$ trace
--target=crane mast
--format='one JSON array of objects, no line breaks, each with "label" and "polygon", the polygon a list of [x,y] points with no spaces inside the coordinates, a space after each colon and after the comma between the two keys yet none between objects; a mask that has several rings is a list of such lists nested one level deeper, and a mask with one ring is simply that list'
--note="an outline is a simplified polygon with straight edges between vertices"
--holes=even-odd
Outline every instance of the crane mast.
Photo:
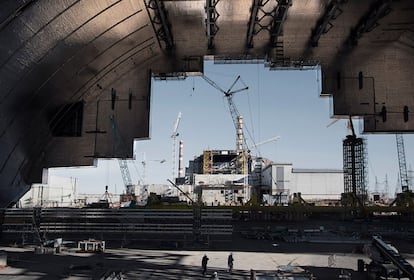
[{"label": "crane mast", "polygon": [[123,181],[125,186],[127,187],[130,185],[132,185],[132,181],[129,170],[127,162],[125,159],[118,159],[119,164]]},{"label": "crane mast", "polygon": [[403,135],[397,132],[396,137],[397,149],[398,155],[399,169],[400,181],[403,194],[404,192],[408,192],[410,191],[409,187],[407,170],[406,163],[405,152]]}]

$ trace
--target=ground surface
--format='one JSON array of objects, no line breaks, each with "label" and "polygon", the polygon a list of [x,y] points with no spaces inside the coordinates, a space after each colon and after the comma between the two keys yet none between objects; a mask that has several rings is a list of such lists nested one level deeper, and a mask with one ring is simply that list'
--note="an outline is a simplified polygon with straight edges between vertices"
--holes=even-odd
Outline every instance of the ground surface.
[{"label": "ground surface", "polygon": [[[278,226],[278,223],[265,224],[261,223],[248,224],[244,222],[236,225],[231,239],[224,241],[212,241],[208,243],[180,242],[166,242],[132,241],[115,243],[106,239],[107,248],[104,253],[78,253],[75,248],[65,247],[59,254],[35,254],[35,245],[16,246],[4,243],[0,248],[4,253],[0,257],[7,255],[7,265],[0,269],[0,279],[30,280],[63,279],[113,279],[102,277],[106,274],[122,272],[123,279],[208,279],[216,271],[220,280],[235,280],[250,279],[251,270],[255,270],[257,275],[274,274],[278,267],[288,265],[299,266],[313,273],[316,279],[325,280],[337,279],[344,270],[350,273],[353,280],[366,279],[366,273],[357,272],[357,259],[362,259],[366,262],[370,261],[364,250],[364,244],[370,244],[372,235],[377,234],[384,236],[384,240],[396,247],[409,263],[414,264],[414,247],[411,224],[382,221],[374,223],[355,223],[316,221],[305,223],[282,224],[290,229],[300,228],[303,234],[305,229],[326,229],[317,233],[311,233],[312,238],[304,242],[297,242],[302,236],[289,231],[284,238],[260,234]],[[209,258],[207,276],[201,274],[201,259],[205,253]],[[227,272],[227,258],[230,252],[234,255],[234,273]],[[354,241],[352,236],[359,236]]]},{"label": "ground surface", "polygon": [[[352,275],[352,279],[366,279],[365,274],[357,272],[357,259],[369,260],[365,254],[359,250],[359,246],[351,244],[291,243],[275,242],[267,240],[256,240],[236,239],[228,242],[214,244],[208,248],[201,246],[189,246],[185,248],[167,249],[155,249],[160,244],[137,244],[133,246],[138,248],[110,248],[101,254],[79,253],[73,248],[67,248],[58,254],[35,254],[33,246],[23,246],[16,247],[8,246],[0,247],[1,250],[7,254],[7,266],[0,269],[0,279],[103,279],[102,276],[111,272],[122,272],[124,279],[209,279],[210,275],[216,271],[221,279],[250,279],[250,269],[257,271],[257,275],[273,273],[279,265],[298,265],[310,271],[319,279],[337,279],[342,270],[348,270]],[[404,255],[410,263],[414,264],[413,246],[408,242],[401,242]],[[209,258],[207,276],[201,275],[201,258],[205,253]],[[227,255],[232,252],[235,260],[233,273],[227,272]],[[328,257],[335,255],[333,265],[329,267]]]}]

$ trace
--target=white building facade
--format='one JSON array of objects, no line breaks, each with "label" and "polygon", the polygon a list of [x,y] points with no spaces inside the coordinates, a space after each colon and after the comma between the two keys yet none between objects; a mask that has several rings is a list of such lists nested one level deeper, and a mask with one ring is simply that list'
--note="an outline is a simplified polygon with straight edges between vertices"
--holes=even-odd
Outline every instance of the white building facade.
[{"label": "white building facade", "polygon": [[326,169],[294,169],[290,163],[273,163],[264,168],[262,172],[262,191],[272,196],[286,196],[292,199],[294,193],[301,193],[301,197],[306,201],[340,200],[341,194],[344,190],[344,179],[342,170]]},{"label": "white building facade", "polygon": [[20,207],[26,208],[37,207],[75,207],[77,203],[77,178],[70,178],[55,176],[48,176],[48,184],[33,184],[30,189],[20,200]]}]

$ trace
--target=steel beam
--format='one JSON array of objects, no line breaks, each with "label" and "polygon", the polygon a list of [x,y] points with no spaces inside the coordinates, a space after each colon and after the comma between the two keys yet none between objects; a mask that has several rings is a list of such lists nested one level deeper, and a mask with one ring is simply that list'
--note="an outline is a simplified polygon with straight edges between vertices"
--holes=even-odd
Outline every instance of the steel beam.
[{"label": "steel beam", "polygon": [[349,39],[349,43],[354,46],[357,45],[358,41],[362,36],[363,32],[364,33],[370,32],[378,26],[378,20],[379,20],[387,15],[391,12],[391,4],[394,0],[377,0],[371,7],[369,11],[363,16],[356,27],[352,31]]},{"label": "steel beam", "polygon": [[210,49],[214,48],[214,38],[217,33],[219,29],[216,22],[217,22],[218,17],[220,16],[216,9],[216,6],[219,1],[220,0],[206,0],[205,13],[206,11],[206,18],[205,22],[206,26],[206,32],[208,39],[208,49]]},{"label": "steel beam", "polygon": [[[248,48],[253,48],[253,36],[257,34],[263,30],[267,30],[270,34],[270,45],[269,43],[271,49],[279,47],[278,44],[278,38],[282,33],[283,29],[283,25],[287,17],[287,13],[290,6],[292,6],[292,0],[273,0],[277,3],[271,11],[265,8],[269,3],[274,1],[268,0],[253,0],[248,27],[246,44]],[[259,16],[259,12],[264,15]]]},{"label": "steel beam", "polygon": [[260,9],[263,5],[262,0],[253,0],[252,6],[250,10],[250,16],[248,25],[247,38],[247,42],[246,44],[248,48],[253,48],[253,37],[256,33],[255,30],[255,25],[257,24],[258,18],[258,13]]},{"label": "steel beam", "polygon": [[410,280],[411,279],[414,279],[414,267],[404,259],[396,249],[385,242],[378,236],[373,236],[373,239],[372,244],[378,249],[381,254],[385,259],[390,261],[400,269],[404,274],[403,276],[408,276]]},{"label": "steel beam", "polygon": [[312,35],[310,41],[310,43],[312,47],[316,47],[318,46],[318,42],[322,34],[324,34],[328,32],[333,26],[332,21],[336,19],[338,16],[342,14],[342,10],[340,8],[341,4],[342,4],[348,1],[346,0],[332,0],[327,7],[323,16],[318,20],[317,24],[313,30],[312,31]]},{"label": "steel beam", "polygon": [[277,46],[277,39],[282,33],[283,25],[286,19],[288,10],[291,5],[292,7],[292,0],[277,0],[278,4],[275,9],[273,15],[273,21],[270,32],[271,37],[270,38],[270,44],[271,48],[273,48]]},{"label": "steel beam", "polygon": [[174,47],[174,43],[171,31],[171,26],[168,20],[167,13],[164,4],[161,0],[144,0],[146,8],[160,46],[162,49],[161,42],[164,42],[165,46],[164,46],[166,50],[172,50]]}]

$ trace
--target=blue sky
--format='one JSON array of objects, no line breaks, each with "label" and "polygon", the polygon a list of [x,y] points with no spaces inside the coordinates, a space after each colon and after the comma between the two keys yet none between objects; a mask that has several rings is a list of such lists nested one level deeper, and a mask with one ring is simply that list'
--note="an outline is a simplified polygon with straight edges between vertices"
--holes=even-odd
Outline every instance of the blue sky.
[{"label": "blue sky", "polygon": [[[332,120],[332,99],[318,97],[321,90],[319,72],[315,70],[299,71],[271,71],[262,64],[215,64],[211,61],[205,61],[205,75],[218,84],[223,90],[227,90],[240,74],[241,80],[234,86],[234,90],[248,86],[249,89],[235,94],[233,100],[242,117],[249,133],[245,133],[249,146],[275,136],[280,136],[279,140],[259,146],[257,150],[252,149],[252,154],[267,158],[275,162],[292,163],[294,168],[319,168],[342,169],[342,141],[347,133],[347,120],[341,120],[328,127]],[[156,183],[167,184],[167,179],[171,179],[173,174],[172,131],[179,112],[183,113],[178,129],[176,156],[178,162],[178,141],[184,140],[184,166],[188,166],[188,161],[201,154],[205,149],[225,149],[232,150],[236,148],[236,133],[224,94],[210,85],[200,77],[189,77],[185,80],[177,81],[153,81],[152,91],[150,140],[139,140],[134,143],[136,160],[128,163],[133,182]],[[360,135],[367,139],[369,180],[369,189],[374,191],[376,175],[379,182],[383,183],[387,174],[389,185],[389,191],[393,194],[397,184],[398,164],[395,136],[391,135]],[[106,184],[111,192],[120,193],[124,189],[118,161],[99,160],[98,168],[82,168],[50,171],[54,174],[78,178],[78,192],[103,193]],[[407,164],[408,169],[414,162],[414,135],[404,135]],[[355,120],[354,125],[358,134],[361,130],[360,121]],[[378,189],[383,190],[385,184],[380,184]],[[142,161],[146,161],[146,169],[143,168]]]}]

